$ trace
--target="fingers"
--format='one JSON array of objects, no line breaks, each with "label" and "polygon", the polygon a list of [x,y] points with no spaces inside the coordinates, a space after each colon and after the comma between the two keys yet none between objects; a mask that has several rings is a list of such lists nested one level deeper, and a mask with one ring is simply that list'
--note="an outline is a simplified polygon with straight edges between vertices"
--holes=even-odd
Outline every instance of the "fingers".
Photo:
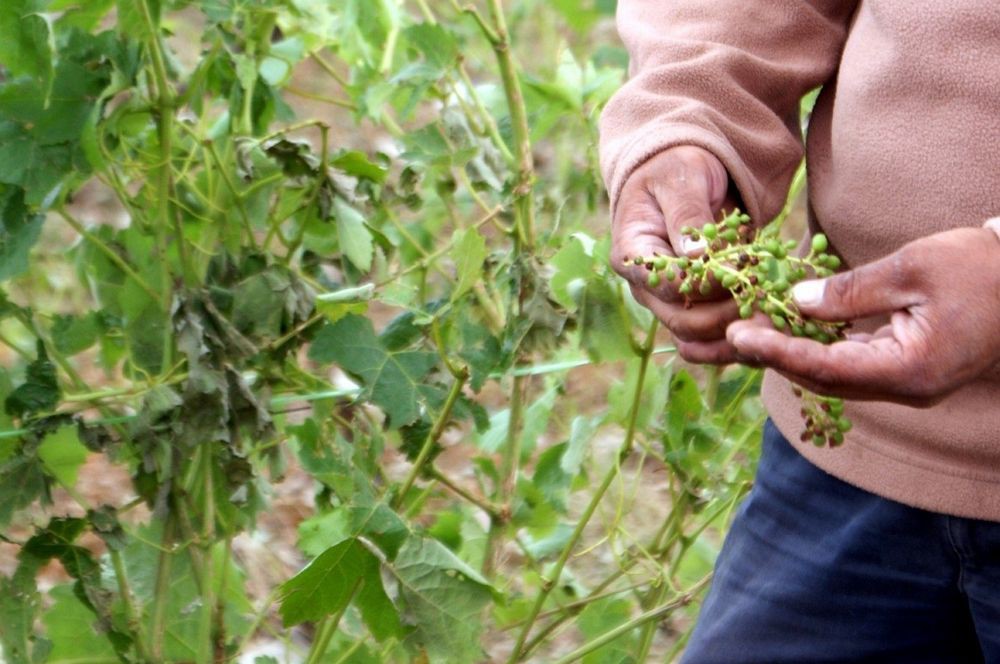
[{"label": "fingers", "polygon": [[765,327],[758,322],[740,321],[730,326],[726,336],[740,359],[775,369],[791,380],[819,394],[855,399],[885,400],[891,394],[891,400],[914,405],[925,405],[931,402],[930,394],[938,391],[936,386],[918,378],[927,372],[919,356],[892,335],[881,336],[877,334],[865,340],[847,340],[825,345],[809,339],[792,337]]},{"label": "fingers", "polygon": [[[611,259],[614,269],[633,285],[646,290],[649,273],[644,266],[631,264],[631,259],[637,256],[674,255],[681,253],[700,253],[700,247],[683,246],[679,229],[685,225],[701,226],[713,218],[713,212],[721,205],[728,187],[728,175],[719,161],[704,149],[690,146],[682,146],[667,150],[651,158],[628,178],[617,201],[612,227],[612,243]],[[669,301],[679,301],[675,284],[665,282],[650,291]]]},{"label": "fingers", "polygon": [[689,342],[677,340],[675,344],[678,352],[685,361],[695,364],[729,364],[737,362],[737,354],[733,346],[726,339],[710,342]]},{"label": "fingers", "polygon": [[736,361],[736,351],[726,339],[726,328],[733,321],[738,319],[738,305],[733,301],[699,303],[688,308],[679,304],[664,302],[645,290],[633,288],[633,293],[637,300],[652,311],[674,337],[679,354],[688,362],[710,364],[724,364]]},{"label": "fingers", "polygon": [[739,318],[738,304],[733,300],[699,303],[687,308],[683,305],[673,303],[663,302],[647,291],[633,288],[633,294],[639,302],[651,310],[670,331],[675,338],[685,341],[700,341],[725,339],[727,326]]},{"label": "fingers", "polygon": [[823,279],[808,280],[796,284],[792,292],[796,303],[804,314],[828,321],[846,321],[898,311],[922,303],[923,298],[919,290],[921,280],[919,268],[911,252],[905,248],[881,260]]},{"label": "fingers", "polygon": [[664,162],[659,168],[651,190],[662,212],[670,245],[680,253],[690,256],[699,255],[705,247],[704,237],[694,241],[682,235],[680,229],[686,226],[700,227],[714,220],[728,189],[728,174],[719,160],[709,153],[699,148],[685,146],[671,150],[673,158]]}]

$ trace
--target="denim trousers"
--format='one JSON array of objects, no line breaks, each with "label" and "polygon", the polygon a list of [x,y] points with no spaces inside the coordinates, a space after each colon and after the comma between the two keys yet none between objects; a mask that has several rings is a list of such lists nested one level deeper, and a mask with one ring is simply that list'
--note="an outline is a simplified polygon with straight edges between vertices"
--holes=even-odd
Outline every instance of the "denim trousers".
[{"label": "denim trousers", "polygon": [[829,662],[928,663],[1000,662],[1000,523],[955,517],[910,507],[875,495],[834,478],[805,460],[768,420],[755,487],[740,508],[717,561],[714,579],[682,661],[686,664],[761,664]]}]

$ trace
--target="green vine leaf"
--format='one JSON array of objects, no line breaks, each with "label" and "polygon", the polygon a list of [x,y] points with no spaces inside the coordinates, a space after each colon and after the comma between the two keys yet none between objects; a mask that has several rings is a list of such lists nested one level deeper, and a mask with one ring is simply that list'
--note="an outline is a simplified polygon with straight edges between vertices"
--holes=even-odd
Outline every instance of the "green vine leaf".
[{"label": "green vine leaf", "polygon": [[29,252],[39,238],[44,220],[43,215],[31,213],[25,204],[25,191],[19,188],[0,185],[0,282],[23,273],[28,269]]},{"label": "green vine leaf", "polygon": [[41,562],[31,557],[25,558],[22,554],[19,558],[19,566],[11,578],[0,577],[0,644],[3,648],[3,657],[7,664],[28,664],[32,661],[33,626],[36,615],[40,608],[41,598],[37,590],[35,578]]},{"label": "green vine leaf", "polygon": [[45,18],[41,13],[43,9],[42,3],[37,0],[6,0],[0,7],[0,60],[13,76],[29,76],[41,89],[45,89],[52,72],[52,64],[55,59],[52,49],[49,26]]},{"label": "green vine leaf", "polygon": [[488,254],[485,240],[475,228],[462,229],[455,240],[452,252],[456,265],[456,274],[458,282],[451,296],[453,302],[466,293],[478,282],[483,278],[484,263]]},{"label": "green vine leaf", "polygon": [[340,613],[355,597],[364,621],[378,640],[401,634],[402,628],[397,611],[383,589],[379,559],[356,538],[350,538],[333,546],[318,557],[297,575],[283,584],[280,590],[282,597],[280,611],[285,627],[308,621],[317,621],[326,616]]},{"label": "green vine leaf", "polygon": [[354,266],[363,272],[368,272],[371,268],[374,252],[372,235],[365,224],[364,218],[359,211],[338,196],[333,199],[333,213],[337,221],[338,234],[341,249]]},{"label": "green vine leaf", "polygon": [[492,586],[477,572],[463,562],[437,540],[411,537],[404,544],[390,570],[398,581],[400,597],[408,609],[407,615],[414,623],[416,628],[413,638],[428,654],[431,661],[463,663],[481,660],[483,655],[479,640],[482,629],[482,610],[492,601]]},{"label": "green vine leaf", "polygon": [[85,653],[89,664],[116,664],[121,661],[111,643],[101,631],[93,613],[74,593],[71,585],[60,585],[49,591],[49,595],[55,602],[42,616],[48,638],[52,645],[46,664],[68,664],[72,662],[80,662],[81,653]]},{"label": "green vine leaf", "polygon": [[44,438],[37,451],[38,456],[48,474],[55,478],[63,486],[71,488],[75,486],[79,470],[87,458],[88,450],[80,441],[78,433],[78,427],[74,424],[70,424],[61,427]]},{"label": "green vine leaf", "polygon": [[423,379],[438,362],[435,353],[423,351],[388,351],[376,336],[371,321],[366,318],[355,315],[348,315],[331,325],[326,326],[320,330],[309,351],[310,359],[323,363],[334,362],[363,382],[373,402],[385,411],[393,428],[414,422],[419,413],[420,389]]}]

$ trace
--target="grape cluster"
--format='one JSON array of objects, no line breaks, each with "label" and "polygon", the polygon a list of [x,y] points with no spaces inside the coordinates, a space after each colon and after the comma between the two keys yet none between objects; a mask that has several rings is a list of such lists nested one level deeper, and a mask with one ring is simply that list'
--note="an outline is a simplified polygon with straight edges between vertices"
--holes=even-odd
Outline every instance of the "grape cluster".
[{"label": "grape cluster", "polygon": [[[749,318],[757,312],[767,315],[776,329],[786,331],[794,336],[807,337],[825,344],[844,338],[848,324],[818,320],[805,315],[798,309],[791,294],[792,286],[805,278],[830,276],[841,266],[840,258],[827,252],[829,240],[822,234],[813,235],[808,253],[796,256],[797,241],[780,239],[776,225],[754,230],[748,215],[736,210],[717,223],[709,223],[700,228],[684,227],[680,232],[694,241],[704,240],[707,248],[699,258],[658,255],[633,257],[631,262],[649,269],[648,284],[654,288],[665,280],[677,283],[678,292],[687,297],[697,292],[706,296],[718,285],[730,292],[738,304],[741,318]],[[851,423],[843,415],[843,402],[838,399],[818,396],[795,387],[796,393],[802,400],[805,428],[801,439],[820,445],[836,446],[842,443]]]}]

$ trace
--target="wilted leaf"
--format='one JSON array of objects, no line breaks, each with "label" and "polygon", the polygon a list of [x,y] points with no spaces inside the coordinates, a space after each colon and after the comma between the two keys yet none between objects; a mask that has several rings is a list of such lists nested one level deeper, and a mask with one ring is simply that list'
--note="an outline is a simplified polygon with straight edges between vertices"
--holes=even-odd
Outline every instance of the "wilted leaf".
[{"label": "wilted leaf", "polygon": [[54,364],[49,360],[43,344],[40,340],[37,344],[37,358],[28,365],[24,382],[15,389],[5,400],[5,409],[8,414],[18,417],[23,417],[54,409],[60,399],[60,393]]}]

